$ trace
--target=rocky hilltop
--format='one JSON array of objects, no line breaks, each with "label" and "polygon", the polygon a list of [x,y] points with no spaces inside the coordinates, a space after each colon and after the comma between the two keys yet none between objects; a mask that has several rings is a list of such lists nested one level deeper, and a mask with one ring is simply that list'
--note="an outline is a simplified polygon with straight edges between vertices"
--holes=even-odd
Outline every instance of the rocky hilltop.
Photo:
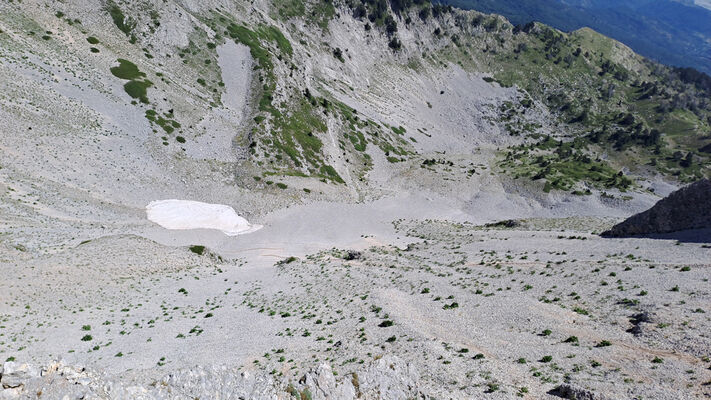
[{"label": "rocky hilltop", "polygon": [[667,233],[687,230],[711,228],[711,181],[703,179],[678,190],[658,202],[650,209],[635,215],[616,225],[607,231],[603,232],[602,236],[613,237],[620,237],[651,234]]}]

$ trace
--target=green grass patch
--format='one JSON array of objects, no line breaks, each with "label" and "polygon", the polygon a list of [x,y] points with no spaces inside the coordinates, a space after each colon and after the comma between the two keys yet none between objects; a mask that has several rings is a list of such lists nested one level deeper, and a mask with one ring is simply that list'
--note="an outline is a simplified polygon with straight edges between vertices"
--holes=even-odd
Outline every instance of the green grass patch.
[{"label": "green grass patch", "polygon": [[273,93],[276,88],[276,77],[273,71],[274,67],[269,50],[262,45],[262,41],[268,41],[275,42],[277,46],[284,55],[291,56],[293,53],[293,49],[290,43],[278,29],[272,26],[260,26],[255,32],[244,26],[233,23],[230,23],[226,28],[226,34],[234,40],[247,46],[250,50],[250,54],[257,63],[262,71],[262,75],[260,79],[263,83],[262,90],[262,95],[259,101],[259,107],[260,111],[264,111],[276,115],[278,111],[272,104],[273,98]]},{"label": "green grass patch", "polygon": [[110,70],[113,75],[121,79],[128,80],[130,81],[124,84],[124,89],[128,95],[135,99],[139,99],[143,103],[149,103],[146,90],[154,84],[150,80],[144,79],[145,73],[141,72],[136,65],[129,61],[124,59],[118,59],[119,65],[111,68]]},{"label": "green grass patch", "polygon": [[113,67],[110,70],[113,75],[121,79],[128,80],[133,80],[145,77],[145,74],[141,72],[135,64],[127,60],[123,59],[118,59],[119,66]]},{"label": "green grass patch", "polygon": [[301,0],[284,0],[276,3],[277,7],[277,11],[279,15],[282,19],[287,20],[291,18],[304,16],[306,12],[306,8],[304,2]]},{"label": "green grass patch", "polygon": [[146,111],[145,115],[148,120],[152,123],[154,123],[161,127],[165,132],[169,134],[174,132],[174,130],[180,128],[181,124],[174,120],[169,118],[169,114],[165,114],[165,117],[160,115],[156,111],[151,109]]},{"label": "green grass patch", "polygon": [[293,49],[289,41],[283,34],[279,29],[273,26],[260,26],[256,32],[261,39],[275,42],[280,51],[284,54],[289,56],[293,56]]},{"label": "green grass patch", "polygon": [[[609,164],[598,159],[594,159],[588,154],[587,145],[584,140],[577,140],[570,142],[558,142],[547,136],[547,138],[535,144],[528,146],[524,145],[511,147],[504,160],[498,165],[510,174],[517,178],[524,177],[533,180],[545,179],[546,183],[544,191],[548,192],[552,189],[565,190],[571,190],[582,182],[597,188],[615,188],[624,191],[631,187],[633,183],[630,179],[612,168]],[[575,194],[590,194],[585,192],[579,191]]]},{"label": "green grass patch", "polygon": [[324,165],[320,167],[320,172],[332,180],[339,183],[345,183],[343,180],[333,167],[329,165]]},{"label": "green grass patch", "polygon": [[152,86],[152,82],[146,80],[142,81],[130,81],[124,84],[124,89],[128,95],[133,98],[138,99],[143,103],[148,104],[149,102],[147,95],[147,89]]},{"label": "green grass patch", "polygon": [[355,131],[355,132],[348,136],[348,138],[351,142],[356,150],[362,152],[366,150],[367,146],[367,142],[363,134],[359,131]]},{"label": "green grass patch", "polygon": [[120,7],[112,1],[107,5],[107,10],[112,19],[114,23],[122,32],[128,36],[130,36],[132,32],[136,25],[136,21],[129,17],[126,17]]},{"label": "green grass patch", "polygon": [[288,155],[297,167],[302,167],[304,161],[317,168],[321,163],[320,158],[320,154],[323,144],[315,133],[318,132],[325,132],[327,128],[324,122],[313,111],[311,104],[303,99],[289,115],[277,114],[273,121],[273,128],[274,136],[273,145],[279,150]]},{"label": "green grass patch", "polygon": [[202,245],[194,245],[189,247],[189,250],[194,253],[198,255],[203,255],[206,249],[206,247]]},{"label": "green grass patch", "polygon": [[401,127],[391,127],[392,131],[397,134],[399,135],[403,135],[406,133],[406,129],[404,127],[400,126]]},{"label": "green grass patch", "polygon": [[401,159],[397,157],[391,156],[387,156],[386,159],[391,163],[396,163],[401,162]]}]

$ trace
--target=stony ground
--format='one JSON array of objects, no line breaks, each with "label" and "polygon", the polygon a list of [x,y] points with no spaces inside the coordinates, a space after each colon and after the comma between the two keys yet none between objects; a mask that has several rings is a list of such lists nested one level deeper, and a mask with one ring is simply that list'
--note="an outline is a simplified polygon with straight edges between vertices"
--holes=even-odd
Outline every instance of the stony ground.
[{"label": "stony ground", "polygon": [[[702,398],[709,395],[709,276],[711,249],[705,244],[648,239],[602,239],[584,227],[608,228],[615,220],[598,218],[532,219],[511,228],[503,226],[490,227],[438,219],[400,219],[374,224],[333,239],[334,248],[307,236],[303,242],[282,246],[276,233],[240,237],[241,245],[229,248],[219,236],[200,256],[186,247],[167,247],[133,236],[112,237],[86,243],[60,255],[21,259],[9,256],[3,261],[11,278],[3,281],[2,358],[43,364],[54,358],[100,370],[117,380],[145,386],[174,370],[224,365],[237,371],[270,377],[284,390],[290,381],[294,384],[308,371],[326,363],[340,377],[351,376],[384,356],[392,356],[419,372],[418,388],[431,397],[452,398],[531,396],[539,399],[564,382],[610,398]],[[88,260],[99,251],[112,261],[112,269]],[[275,239],[271,248],[261,241],[270,236]]]}]

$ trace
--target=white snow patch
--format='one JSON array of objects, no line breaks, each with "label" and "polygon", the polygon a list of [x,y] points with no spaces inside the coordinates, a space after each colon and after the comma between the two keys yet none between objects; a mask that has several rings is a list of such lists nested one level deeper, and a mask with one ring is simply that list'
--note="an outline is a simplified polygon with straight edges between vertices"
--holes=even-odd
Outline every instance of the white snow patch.
[{"label": "white snow patch", "polygon": [[195,201],[170,199],[166,200],[153,201],[146,206],[147,219],[167,229],[177,230],[198,229],[214,229],[219,230],[229,236],[234,236],[253,232],[262,228],[262,225],[251,224],[244,218],[238,215],[232,207],[226,205],[205,203]]}]

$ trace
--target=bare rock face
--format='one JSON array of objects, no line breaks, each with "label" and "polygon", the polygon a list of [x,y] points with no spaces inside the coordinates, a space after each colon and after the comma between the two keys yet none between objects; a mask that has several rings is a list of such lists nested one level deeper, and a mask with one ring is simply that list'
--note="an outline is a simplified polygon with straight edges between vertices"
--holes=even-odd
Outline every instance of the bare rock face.
[{"label": "bare rock face", "polygon": [[311,398],[315,400],[338,399],[402,399],[402,400],[422,397],[422,392],[418,386],[419,374],[413,366],[394,356],[387,355],[375,361],[365,369],[348,375],[343,379],[337,380],[330,366],[322,363],[317,369],[307,373],[296,383],[290,384],[289,392],[298,394],[302,397]]},{"label": "bare rock face", "polygon": [[703,179],[676,191],[660,201],[650,209],[631,217],[602,234],[602,236],[613,237],[620,237],[650,234],[667,233],[687,230],[711,228],[711,181]]}]

